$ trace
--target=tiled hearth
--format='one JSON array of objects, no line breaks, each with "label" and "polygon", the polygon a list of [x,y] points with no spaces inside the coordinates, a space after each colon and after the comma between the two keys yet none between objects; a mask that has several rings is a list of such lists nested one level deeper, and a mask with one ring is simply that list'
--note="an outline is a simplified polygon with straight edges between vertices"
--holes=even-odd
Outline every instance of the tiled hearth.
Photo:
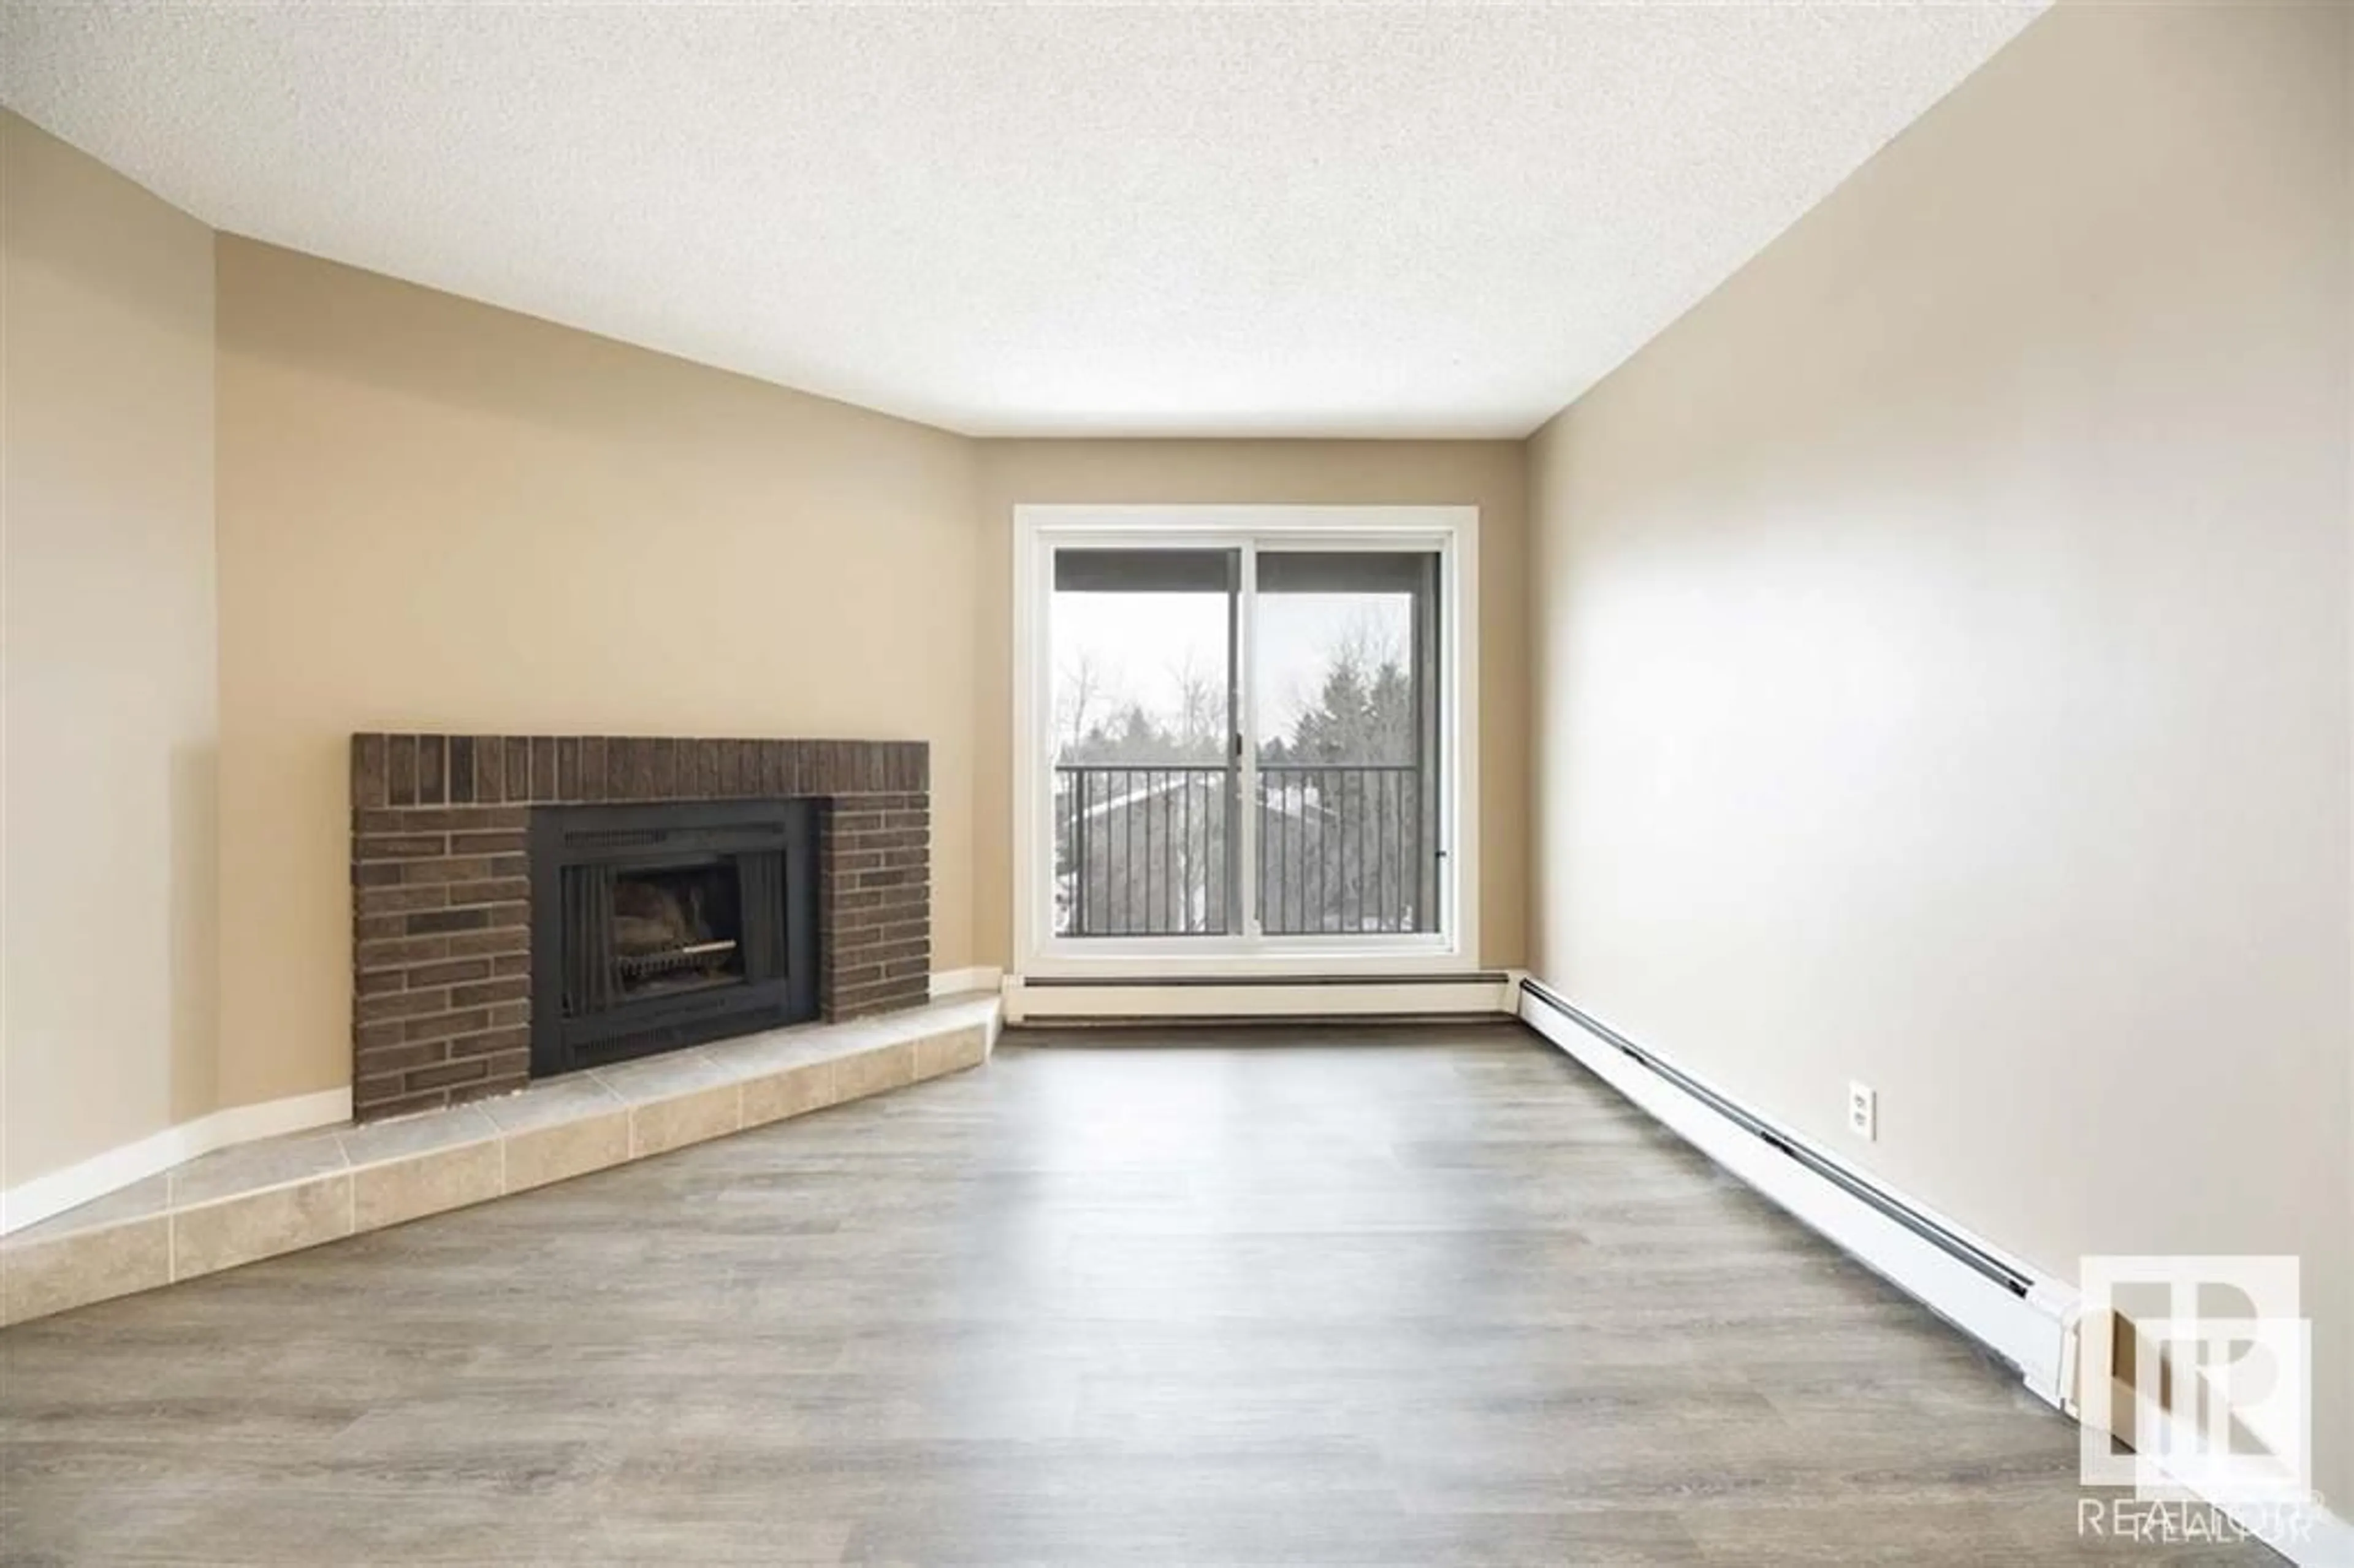
[{"label": "tiled hearth", "polygon": [[[994,995],[930,1001],[928,749],[923,743],[366,735],[352,738],[355,1125],[234,1147],[206,1156],[0,1240],[0,1324],[22,1321],[531,1189],[981,1065],[991,1050],[1000,1012]],[[567,822],[593,837],[607,821],[705,818],[726,824],[784,814],[804,822],[785,858],[815,873],[784,906],[819,934],[814,960],[762,949],[764,972],[815,977],[819,1021],[713,1040],[708,1033],[653,1041],[661,1052],[533,1080],[530,1024],[543,975],[534,968],[534,859],[553,835],[533,830]],[[657,836],[651,862],[673,867],[684,840]],[[727,801],[694,811],[594,810]],[[724,975],[708,983],[733,994],[741,982]],[[750,802],[804,802],[780,813]]]},{"label": "tiled hearth", "polygon": [[929,978],[928,747],[923,742],[363,734],[352,737],[354,934],[354,1116],[366,1122],[513,1093],[529,1079],[534,978],[531,827],[534,811],[557,806],[807,800],[817,809],[818,1014],[835,1022],[921,1004]]},{"label": "tiled hearth", "polygon": [[0,1323],[15,1323],[444,1212],[834,1106],[981,1065],[992,1046],[999,1012],[994,996],[970,996],[856,1022],[808,1024],[554,1078],[513,1096],[376,1125],[292,1135],[212,1153],[0,1241]]}]

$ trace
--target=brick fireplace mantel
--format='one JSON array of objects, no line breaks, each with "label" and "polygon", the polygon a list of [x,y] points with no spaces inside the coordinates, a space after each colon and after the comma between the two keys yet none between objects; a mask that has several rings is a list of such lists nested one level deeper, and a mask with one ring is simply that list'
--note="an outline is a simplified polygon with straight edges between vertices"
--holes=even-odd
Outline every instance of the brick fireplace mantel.
[{"label": "brick fireplace mantel", "polygon": [[835,1021],[918,1004],[928,998],[929,969],[928,745],[919,742],[577,736],[501,736],[367,733],[352,736],[354,937],[354,1118],[365,1121],[511,1092],[526,1084],[529,1065],[532,914],[528,852],[530,814],[536,806],[763,799],[817,800],[822,1016]]}]

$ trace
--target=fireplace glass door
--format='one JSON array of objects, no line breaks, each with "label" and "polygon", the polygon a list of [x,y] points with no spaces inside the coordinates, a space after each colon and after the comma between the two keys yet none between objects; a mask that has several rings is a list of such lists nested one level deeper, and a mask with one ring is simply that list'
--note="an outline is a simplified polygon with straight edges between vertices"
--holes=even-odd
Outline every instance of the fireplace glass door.
[{"label": "fireplace glass door", "polygon": [[817,955],[814,842],[806,802],[558,809],[543,813],[553,863],[534,948],[546,961],[535,963],[535,1073],[562,1071],[815,1015]]}]

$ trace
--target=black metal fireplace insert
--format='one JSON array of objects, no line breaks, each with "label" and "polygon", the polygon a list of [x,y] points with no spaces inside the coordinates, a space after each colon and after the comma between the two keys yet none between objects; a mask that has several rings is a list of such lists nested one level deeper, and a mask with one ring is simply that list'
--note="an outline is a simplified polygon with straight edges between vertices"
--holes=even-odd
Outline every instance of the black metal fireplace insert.
[{"label": "black metal fireplace insert", "polygon": [[819,916],[814,803],[801,799],[536,808],[532,814],[532,1075],[543,1076],[814,1018],[818,1012]]}]

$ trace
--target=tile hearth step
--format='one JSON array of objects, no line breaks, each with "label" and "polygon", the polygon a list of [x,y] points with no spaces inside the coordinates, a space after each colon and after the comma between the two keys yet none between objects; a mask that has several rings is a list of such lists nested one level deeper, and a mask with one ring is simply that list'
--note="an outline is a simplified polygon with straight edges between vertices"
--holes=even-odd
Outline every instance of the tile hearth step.
[{"label": "tile hearth step", "polygon": [[506,1195],[981,1065],[993,1046],[1000,1013],[996,996],[947,998],[907,1012],[842,1023],[803,1025],[567,1075],[507,1097],[391,1121],[297,1134],[218,1150],[0,1240],[0,1325],[19,1322]]}]

